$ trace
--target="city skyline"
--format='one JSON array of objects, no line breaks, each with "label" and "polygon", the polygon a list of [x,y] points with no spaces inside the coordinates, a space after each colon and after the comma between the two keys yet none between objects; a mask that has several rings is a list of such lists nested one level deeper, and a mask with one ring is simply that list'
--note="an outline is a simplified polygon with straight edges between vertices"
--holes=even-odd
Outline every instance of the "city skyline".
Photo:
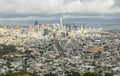
[{"label": "city skyline", "polygon": [[120,0],[0,0],[0,76],[120,76]]}]

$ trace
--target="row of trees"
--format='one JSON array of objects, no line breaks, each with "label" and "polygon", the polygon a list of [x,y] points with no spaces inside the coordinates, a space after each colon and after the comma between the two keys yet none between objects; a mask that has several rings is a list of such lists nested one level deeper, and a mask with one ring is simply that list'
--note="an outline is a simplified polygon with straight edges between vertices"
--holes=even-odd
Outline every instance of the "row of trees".
[{"label": "row of trees", "polygon": [[[103,76],[102,73],[91,72],[87,72],[83,74],[78,73],[80,72],[70,71],[71,72],[67,71],[65,72],[66,76]],[[47,74],[43,75],[45,76],[57,76],[57,74],[49,73]],[[105,73],[104,76],[113,76],[113,74],[111,73]]]}]

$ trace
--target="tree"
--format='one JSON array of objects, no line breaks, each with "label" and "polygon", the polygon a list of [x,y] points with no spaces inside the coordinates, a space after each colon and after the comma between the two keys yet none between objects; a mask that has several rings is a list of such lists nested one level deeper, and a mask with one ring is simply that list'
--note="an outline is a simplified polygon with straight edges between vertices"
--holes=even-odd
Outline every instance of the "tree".
[{"label": "tree", "polygon": [[80,76],[82,75],[78,72],[74,71],[68,72],[70,71],[66,71],[65,74],[68,76]]},{"label": "tree", "polygon": [[111,73],[105,73],[105,76],[113,76],[113,74]]},{"label": "tree", "polygon": [[25,54],[30,54],[32,51],[33,50],[25,50]]},{"label": "tree", "polygon": [[97,74],[93,72],[87,72],[82,75],[84,76],[97,76]]},{"label": "tree", "polygon": [[50,73],[46,73],[48,74],[44,74],[44,76],[56,76],[56,74]]}]

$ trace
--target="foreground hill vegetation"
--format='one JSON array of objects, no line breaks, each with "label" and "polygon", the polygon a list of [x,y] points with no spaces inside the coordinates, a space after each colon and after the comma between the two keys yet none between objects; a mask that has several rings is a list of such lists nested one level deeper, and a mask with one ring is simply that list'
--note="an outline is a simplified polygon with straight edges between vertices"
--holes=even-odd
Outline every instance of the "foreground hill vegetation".
[{"label": "foreground hill vegetation", "polygon": [[[102,73],[91,72],[87,72],[83,74],[78,73],[80,72],[70,71],[66,71],[65,74],[65,76],[103,76]],[[0,76],[40,76],[35,73],[32,73],[24,71],[19,72],[15,73],[1,74]],[[44,76],[59,76],[57,74],[51,73],[46,73],[48,74],[44,74]],[[113,74],[111,73],[105,73],[104,76],[113,76]]]}]

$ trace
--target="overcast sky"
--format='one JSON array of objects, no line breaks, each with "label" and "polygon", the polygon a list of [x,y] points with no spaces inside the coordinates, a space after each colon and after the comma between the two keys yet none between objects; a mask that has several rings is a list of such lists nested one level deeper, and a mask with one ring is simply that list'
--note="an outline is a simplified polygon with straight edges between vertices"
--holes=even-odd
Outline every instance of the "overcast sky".
[{"label": "overcast sky", "polygon": [[108,15],[110,14],[115,15],[119,15],[120,13],[120,0],[0,0],[0,17],[14,17],[19,16],[17,17],[24,16],[30,16],[45,15],[49,15],[62,14],[66,13],[71,14],[76,14],[74,13],[81,14],[87,14],[85,15],[89,14],[91,15],[96,14],[100,15],[104,14]]}]

